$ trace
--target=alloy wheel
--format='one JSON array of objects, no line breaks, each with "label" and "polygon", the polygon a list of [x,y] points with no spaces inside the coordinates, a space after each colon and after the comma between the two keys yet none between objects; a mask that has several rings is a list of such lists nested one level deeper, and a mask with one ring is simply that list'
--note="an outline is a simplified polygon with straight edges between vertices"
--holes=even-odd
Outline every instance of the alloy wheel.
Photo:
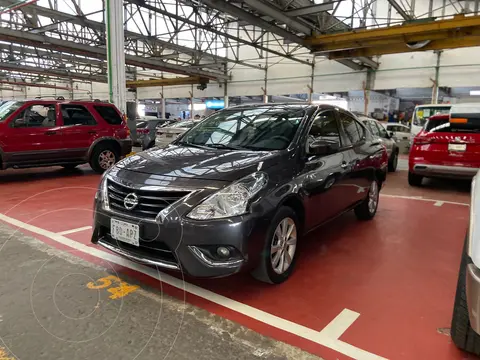
[{"label": "alloy wheel", "polygon": [[98,160],[99,164],[102,169],[106,170],[113,166],[115,163],[115,154],[110,150],[104,150],[99,154],[99,158]]},{"label": "alloy wheel", "polygon": [[271,264],[274,271],[278,274],[283,274],[288,270],[292,263],[295,254],[297,243],[297,229],[294,220],[290,218],[284,218],[278,225],[274,233],[271,248]]},{"label": "alloy wheel", "polygon": [[374,180],[371,185],[370,188],[368,197],[368,208],[370,213],[372,214],[376,211],[378,203],[379,192],[378,189],[378,185],[377,181]]}]

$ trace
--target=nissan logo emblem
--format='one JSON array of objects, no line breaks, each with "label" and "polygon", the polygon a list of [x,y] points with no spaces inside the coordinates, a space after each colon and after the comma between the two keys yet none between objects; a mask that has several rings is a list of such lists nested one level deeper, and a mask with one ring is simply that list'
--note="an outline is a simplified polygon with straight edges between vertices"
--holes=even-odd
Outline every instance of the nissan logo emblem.
[{"label": "nissan logo emblem", "polygon": [[127,195],[126,196],[124,199],[124,205],[127,210],[131,210],[135,208],[138,204],[139,203],[138,198],[138,197],[135,193],[131,193]]}]

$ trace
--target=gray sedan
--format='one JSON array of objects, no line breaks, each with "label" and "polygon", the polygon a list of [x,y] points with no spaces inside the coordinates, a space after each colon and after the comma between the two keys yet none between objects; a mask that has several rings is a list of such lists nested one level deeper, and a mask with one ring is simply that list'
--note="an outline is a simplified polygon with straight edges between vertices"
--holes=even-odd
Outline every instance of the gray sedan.
[{"label": "gray sedan", "polygon": [[180,121],[174,124],[163,127],[157,129],[155,145],[162,148],[167,146],[174,140],[179,136],[191,128],[200,121],[190,121]]}]

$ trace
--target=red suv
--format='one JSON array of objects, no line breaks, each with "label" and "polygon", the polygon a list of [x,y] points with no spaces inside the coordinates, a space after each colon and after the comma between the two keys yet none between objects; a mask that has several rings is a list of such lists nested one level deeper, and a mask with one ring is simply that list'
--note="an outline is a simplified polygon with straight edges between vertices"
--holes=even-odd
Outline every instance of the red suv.
[{"label": "red suv", "polygon": [[120,113],[114,105],[108,103],[58,100],[30,100],[26,101],[8,101],[0,106],[0,169],[59,165],[69,169],[88,162],[97,173],[102,173],[114,164],[122,157],[131,152],[132,145],[128,128]]},{"label": "red suv", "polygon": [[413,140],[413,144],[409,156],[409,170],[408,181],[411,186],[420,186],[424,177],[438,177],[468,179],[473,178],[480,168],[480,104],[461,104],[452,106],[450,115],[436,115],[429,118],[422,129]]}]

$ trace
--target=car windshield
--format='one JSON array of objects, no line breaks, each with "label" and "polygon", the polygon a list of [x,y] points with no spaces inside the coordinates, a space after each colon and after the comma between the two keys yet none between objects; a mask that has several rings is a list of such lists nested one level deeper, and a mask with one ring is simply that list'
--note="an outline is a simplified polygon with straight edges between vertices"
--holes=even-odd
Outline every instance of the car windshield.
[{"label": "car windshield", "polygon": [[4,121],[5,120],[14,112],[21,107],[24,103],[25,102],[13,101],[8,101],[6,102],[0,106],[0,122]]},{"label": "car windshield", "polygon": [[209,117],[189,131],[180,140],[180,144],[224,148],[258,150],[281,150],[287,148],[293,139],[302,120],[306,113],[304,108],[279,107],[266,106],[247,109],[229,109],[218,112]]},{"label": "car windshield", "polygon": [[426,123],[424,129],[426,132],[433,133],[451,133],[455,132],[468,133],[476,133],[480,132],[480,128],[458,128],[454,127],[452,128],[448,117],[444,116],[445,117],[437,117],[429,119]]},{"label": "car windshield", "polygon": [[427,106],[423,107],[416,107],[413,120],[413,124],[419,126],[424,126],[428,119],[433,115],[448,114],[450,113],[451,106],[440,107],[436,106]]}]

